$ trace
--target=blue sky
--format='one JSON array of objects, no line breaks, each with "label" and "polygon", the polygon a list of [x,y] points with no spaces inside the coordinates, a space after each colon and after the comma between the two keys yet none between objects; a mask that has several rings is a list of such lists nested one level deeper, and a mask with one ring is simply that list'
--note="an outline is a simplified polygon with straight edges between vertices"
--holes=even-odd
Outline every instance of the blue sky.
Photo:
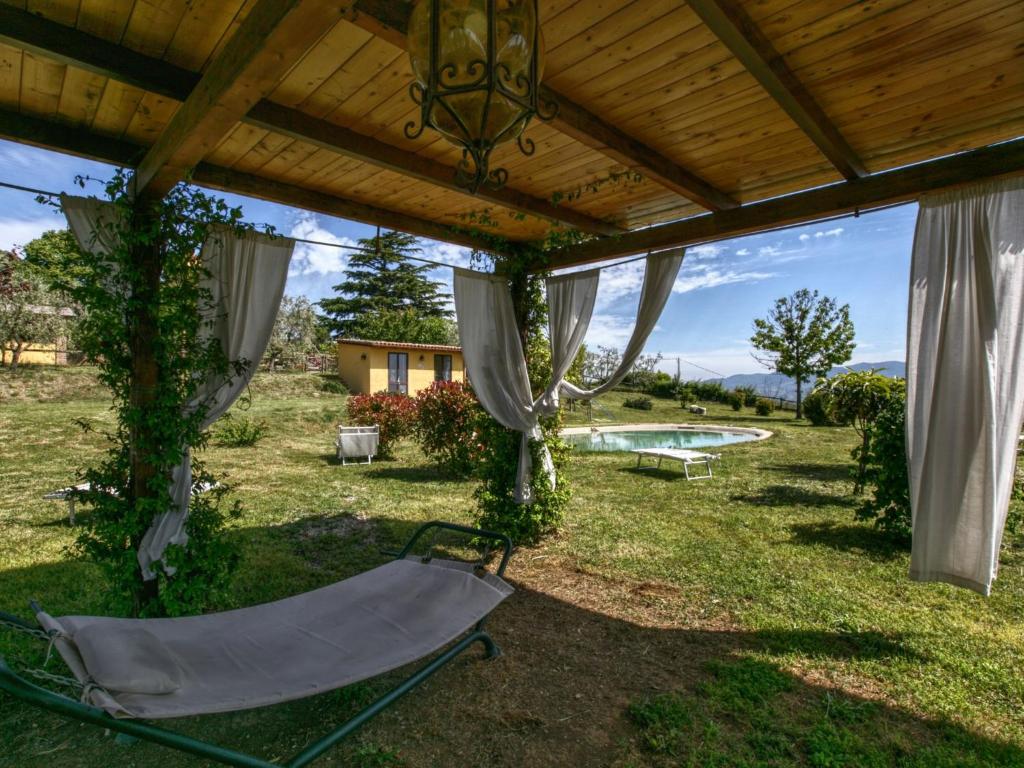
[{"label": "blue sky", "polygon": [[[697,366],[725,375],[763,370],[752,358],[749,342],[753,319],[766,313],[776,298],[806,287],[849,303],[858,338],[853,363],[904,359],[907,287],[916,205],[912,205],[771,233],[750,236],[689,249],[666,310],[647,345],[647,352],[660,352],[667,358],[682,357],[682,376],[697,378],[711,375]],[[113,169],[109,166],[0,140],[0,180],[53,191],[75,191],[74,177],[82,174],[106,180]],[[603,271],[594,319],[587,339],[588,345],[623,346],[630,332],[643,274],[642,261]],[[242,205],[247,221],[273,224],[280,234],[348,245],[375,232],[373,227],[239,196],[225,195],[229,202]],[[331,287],[341,280],[348,252],[335,248],[299,244],[294,256],[286,292],[316,300],[331,293]],[[32,195],[0,188],[0,249],[24,243],[46,230],[65,226],[61,217],[34,201]],[[450,244],[422,241],[427,257],[450,264],[468,266],[468,250]],[[450,284],[451,270],[437,269],[431,275]],[[85,191],[99,195],[103,187],[93,182]],[[674,373],[676,362],[666,360],[662,367]]]}]

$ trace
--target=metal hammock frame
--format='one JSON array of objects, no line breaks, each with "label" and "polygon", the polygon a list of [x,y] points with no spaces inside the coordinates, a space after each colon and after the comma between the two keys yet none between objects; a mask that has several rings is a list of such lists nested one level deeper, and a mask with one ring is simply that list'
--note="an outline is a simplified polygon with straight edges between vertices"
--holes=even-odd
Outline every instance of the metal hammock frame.
[{"label": "metal hammock frame", "polygon": [[[284,763],[273,763],[251,755],[204,741],[139,720],[117,719],[100,709],[34,684],[11,668],[0,654],[0,689],[19,700],[77,721],[93,724],[125,736],[147,741],[224,764],[244,768],[299,768],[310,764],[381,712],[434,674],[475,643],[482,643],[487,658],[498,657],[502,652],[483,627],[486,616],[461,638],[386,694]],[[498,544],[502,553],[495,575],[502,578],[512,552],[512,542],[506,535],[445,522],[434,521],[422,525],[399,552],[393,554],[395,559],[406,559],[424,534],[431,531],[426,561],[432,558],[435,538],[442,529],[464,534],[485,545],[482,556],[476,563],[478,571],[486,571],[486,562],[493,546]],[[17,616],[0,612],[0,626],[30,635],[48,643],[52,640],[48,633]],[[79,681],[48,672],[44,669],[31,671],[26,674],[60,684],[83,689]]]}]

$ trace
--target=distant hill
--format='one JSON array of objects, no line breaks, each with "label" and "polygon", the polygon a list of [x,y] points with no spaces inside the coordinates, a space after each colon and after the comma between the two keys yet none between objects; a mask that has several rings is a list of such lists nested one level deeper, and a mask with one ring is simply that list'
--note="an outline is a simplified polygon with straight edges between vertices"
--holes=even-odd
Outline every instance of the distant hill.
[{"label": "distant hill", "polygon": [[[731,389],[740,386],[753,386],[759,393],[772,397],[777,397],[793,400],[796,395],[796,387],[794,379],[782,375],[765,371],[761,373],[738,374],[730,376],[722,380],[725,387]],[[888,377],[905,377],[906,373],[905,363],[901,361],[885,361],[872,363],[860,363],[835,367],[828,373],[829,377],[852,370],[859,371],[874,369],[881,369],[879,372]],[[814,384],[813,380],[805,383],[804,393],[808,393]]]}]

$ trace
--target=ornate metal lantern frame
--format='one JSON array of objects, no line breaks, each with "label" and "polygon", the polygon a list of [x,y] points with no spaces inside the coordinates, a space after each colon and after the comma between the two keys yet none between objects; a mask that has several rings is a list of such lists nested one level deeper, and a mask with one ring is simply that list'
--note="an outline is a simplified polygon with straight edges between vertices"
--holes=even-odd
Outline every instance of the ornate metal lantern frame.
[{"label": "ornate metal lantern frame", "polygon": [[[528,74],[513,73],[507,64],[497,61],[498,0],[485,0],[487,19],[486,59],[473,59],[465,68],[470,82],[455,83],[459,75],[457,64],[442,61],[441,40],[441,0],[420,0],[430,3],[429,60],[429,77],[425,85],[417,79],[409,86],[410,97],[420,108],[419,124],[414,120],[407,122],[404,131],[409,140],[419,138],[428,125],[462,148],[462,158],[456,167],[455,182],[475,194],[482,184],[493,189],[503,188],[508,179],[508,171],[503,168],[490,169],[490,157],[495,146],[514,137],[521,152],[530,157],[536,150],[535,143],[522,134],[534,116],[545,122],[552,120],[558,113],[557,103],[540,95],[541,28],[535,0],[526,0],[534,3],[533,21],[534,25]],[[488,119],[496,95],[521,108],[521,115],[493,137],[486,137]],[[450,97],[474,93],[486,94],[480,124],[475,131],[449,102]],[[442,110],[456,125],[462,137],[455,137],[439,128],[434,119],[435,109]]]}]

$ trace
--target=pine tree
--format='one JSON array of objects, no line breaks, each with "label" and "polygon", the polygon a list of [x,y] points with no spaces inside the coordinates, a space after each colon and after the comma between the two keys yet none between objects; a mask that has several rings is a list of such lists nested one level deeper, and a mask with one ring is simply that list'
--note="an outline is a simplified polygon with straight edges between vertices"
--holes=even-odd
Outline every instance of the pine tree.
[{"label": "pine tree", "polygon": [[414,311],[420,318],[449,318],[448,295],[440,291],[441,284],[424,277],[429,267],[412,264],[407,257],[420,252],[414,236],[398,232],[390,232],[371,238],[361,239],[359,243],[364,249],[351,256],[344,281],[332,287],[338,296],[321,300],[319,305],[326,315],[326,322],[334,336],[352,335],[353,331],[367,315],[378,312]]}]

